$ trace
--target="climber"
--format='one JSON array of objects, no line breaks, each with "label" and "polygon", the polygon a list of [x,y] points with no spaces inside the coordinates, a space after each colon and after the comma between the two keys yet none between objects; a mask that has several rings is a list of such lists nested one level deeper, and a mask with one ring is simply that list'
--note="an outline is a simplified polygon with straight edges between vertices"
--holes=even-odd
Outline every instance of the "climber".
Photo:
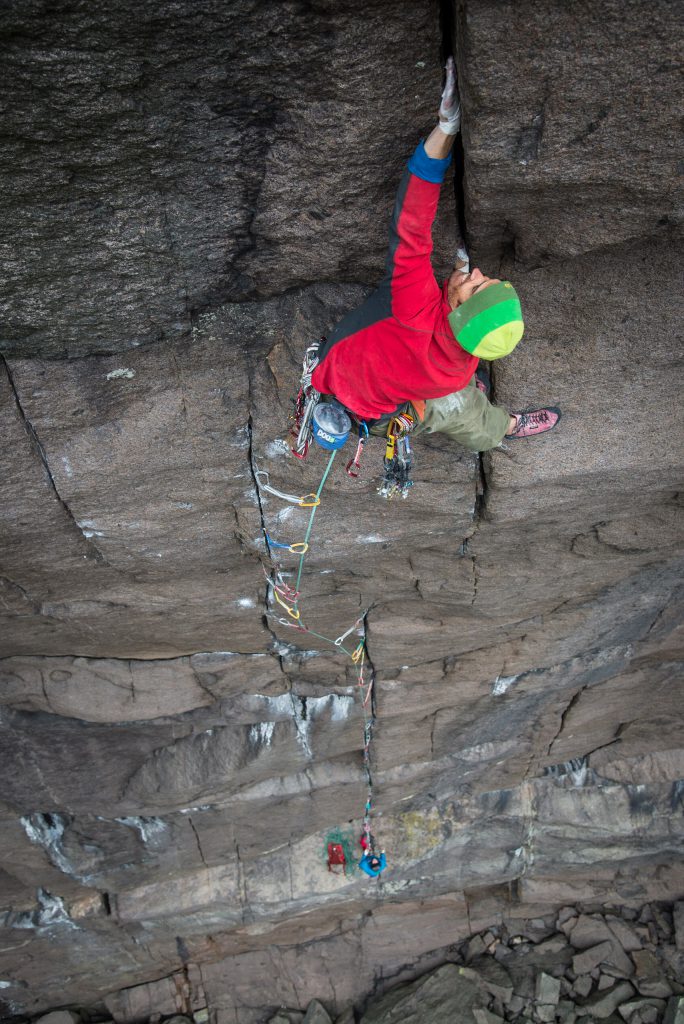
[{"label": "climber", "polygon": [[378,877],[386,867],[386,856],[383,849],[379,857],[373,853],[366,851],[359,862],[359,867],[370,877]]},{"label": "climber", "polygon": [[498,359],[511,353],[524,333],[518,294],[509,282],[485,276],[478,268],[470,270],[465,250],[459,250],[457,264],[440,289],[431,267],[432,230],[441,184],[452,158],[452,146],[460,125],[460,106],[452,57],[446,65],[446,82],[441,101],[438,124],[411,157],[399,189],[390,228],[390,241],[384,280],[362,305],[347,315],[321,344],[311,383],[320,394],[335,397],[357,420],[365,422],[373,433],[384,433],[391,416],[407,412],[415,422],[414,433],[441,432],[474,452],[488,450],[506,441],[535,436],[553,428],[561,417],[560,409],[553,407],[511,413],[489,402],[485,387],[474,380],[479,360]]}]

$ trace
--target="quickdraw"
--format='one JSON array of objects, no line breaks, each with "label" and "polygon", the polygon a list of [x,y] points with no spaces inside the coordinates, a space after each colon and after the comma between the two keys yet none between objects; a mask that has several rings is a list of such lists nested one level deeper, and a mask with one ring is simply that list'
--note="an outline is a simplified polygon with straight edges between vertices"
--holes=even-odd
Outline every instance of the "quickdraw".
[{"label": "quickdraw", "polygon": [[266,532],[265,536],[269,547],[286,550],[291,553],[298,555],[304,555],[308,550],[309,546],[307,541],[291,543],[282,543],[275,540]]},{"label": "quickdraw", "polygon": [[414,417],[409,413],[403,413],[392,417],[387,427],[386,446],[384,461],[384,477],[378,489],[378,494],[390,501],[398,493],[405,500],[413,483],[410,477],[412,462],[411,457],[412,453],[409,438],[409,434],[414,425]]},{"label": "quickdraw", "polygon": [[299,507],[313,507],[320,504],[320,499],[312,492],[303,496],[299,496],[280,491],[269,484],[269,473],[264,470],[260,470],[255,468],[254,473],[259,489]]},{"label": "quickdraw", "polygon": [[349,461],[345,467],[347,475],[353,479],[358,477],[360,470],[360,461],[364,448],[369,436],[368,426],[364,421],[359,421],[359,438],[355,454]]}]

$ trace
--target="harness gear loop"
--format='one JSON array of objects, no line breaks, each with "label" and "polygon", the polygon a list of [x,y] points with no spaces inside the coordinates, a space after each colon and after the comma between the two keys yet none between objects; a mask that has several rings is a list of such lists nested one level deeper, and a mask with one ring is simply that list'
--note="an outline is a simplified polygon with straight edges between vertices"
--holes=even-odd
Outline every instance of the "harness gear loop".
[{"label": "harness gear loop", "polygon": [[391,417],[387,429],[387,438],[384,465],[384,477],[378,489],[378,493],[389,500],[399,493],[404,500],[412,484],[410,477],[411,465],[411,449],[408,435],[415,425],[414,416],[410,413],[404,412]]},{"label": "harness gear loop", "polygon": [[311,380],[313,372],[318,364],[318,351],[321,341],[310,344],[306,351],[303,360],[299,389],[295,401],[292,435],[295,439],[295,443],[291,448],[292,454],[299,459],[304,459],[308,452],[312,438],[313,412],[320,399],[320,395],[312,385]]}]

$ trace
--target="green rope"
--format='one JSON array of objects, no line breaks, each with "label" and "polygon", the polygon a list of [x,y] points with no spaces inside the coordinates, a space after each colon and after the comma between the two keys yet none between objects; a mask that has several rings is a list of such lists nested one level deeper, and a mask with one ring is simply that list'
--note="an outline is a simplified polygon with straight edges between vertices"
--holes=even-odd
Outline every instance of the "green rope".
[{"label": "green rope", "polygon": [[[363,833],[367,839],[370,851],[374,852],[374,842],[371,830],[372,796],[373,785],[370,764],[370,747],[375,716],[372,704],[370,714],[362,700],[362,711],[364,723],[364,750],[363,759],[368,788],[368,792],[363,821]],[[365,631],[361,643],[354,652],[306,626],[300,618],[299,626],[307,633],[335,647],[353,662],[357,670],[359,687],[363,687],[363,667],[365,659]],[[294,590],[298,593],[306,554],[316,512],[319,505],[322,491],[333,464],[337,450],[332,450],[330,457],[315,495],[318,502],[312,507],[303,543],[307,546],[300,557]],[[293,609],[298,610],[298,598],[294,601]],[[345,855],[348,861],[352,859],[345,848]],[[357,652],[362,653],[357,665]],[[267,542],[267,534],[264,527],[264,534]]]}]

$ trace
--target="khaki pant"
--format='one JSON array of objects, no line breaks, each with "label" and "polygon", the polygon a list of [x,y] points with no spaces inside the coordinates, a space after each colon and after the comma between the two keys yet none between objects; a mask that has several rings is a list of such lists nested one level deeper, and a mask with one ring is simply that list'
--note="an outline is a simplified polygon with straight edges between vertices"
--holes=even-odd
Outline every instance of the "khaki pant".
[{"label": "khaki pant", "polygon": [[424,419],[417,422],[412,433],[416,436],[423,432],[444,434],[464,447],[472,451],[485,451],[496,447],[500,444],[509,428],[510,415],[505,409],[492,405],[484,394],[475,385],[475,378],[472,378],[468,385],[462,390],[437,399],[427,400]]}]

